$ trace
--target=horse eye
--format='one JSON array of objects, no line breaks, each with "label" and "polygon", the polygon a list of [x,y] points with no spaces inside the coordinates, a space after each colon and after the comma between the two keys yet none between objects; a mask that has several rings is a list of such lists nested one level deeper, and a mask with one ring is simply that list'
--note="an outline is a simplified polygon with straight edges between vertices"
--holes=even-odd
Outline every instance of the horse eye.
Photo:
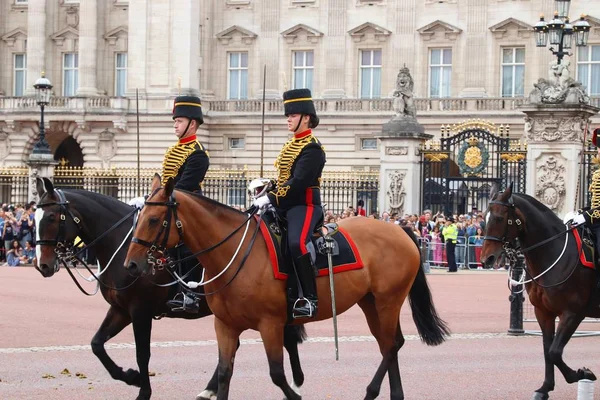
[{"label": "horse eye", "polygon": [[54,222],[56,220],[56,216],[54,214],[50,214],[47,218],[48,218],[49,222]]},{"label": "horse eye", "polygon": [[157,217],[150,217],[149,219],[149,223],[150,225],[154,225],[158,224],[159,220]]}]

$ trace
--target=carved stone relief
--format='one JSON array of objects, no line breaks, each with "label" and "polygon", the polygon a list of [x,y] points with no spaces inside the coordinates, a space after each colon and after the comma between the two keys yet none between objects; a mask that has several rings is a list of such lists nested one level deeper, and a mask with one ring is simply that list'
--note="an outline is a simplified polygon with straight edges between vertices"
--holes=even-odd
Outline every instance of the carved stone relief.
[{"label": "carved stone relief", "polygon": [[385,148],[385,151],[386,155],[407,155],[408,153],[408,147],[406,146],[390,146]]},{"label": "carved stone relief", "polygon": [[535,194],[537,199],[539,200],[549,208],[555,211],[559,210],[562,205],[566,193],[565,182],[565,177],[566,169],[563,163],[553,156],[549,156],[544,160],[540,160],[538,164]]},{"label": "carved stone relief", "polygon": [[389,182],[388,188],[386,193],[388,197],[390,212],[392,213],[396,212],[400,214],[404,214],[404,207],[406,192],[404,185],[404,179],[406,175],[407,171],[405,170],[389,170],[388,173],[388,177],[387,182]]},{"label": "carved stone relief", "polygon": [[107,130],[104,131],[99,134],[98,145],[98,155],[103,161],[107,161],[111,159],[115,156],[117,148],[117,144],[115,138],[114,139],[115,134]]},{"label": "carved stone relief", "polygon": [[545,117],[539,118],[534,118],[526,117],[524,129],[528,141],[532,142],[579,141],[583,140],[583,134],[587,120],[576,115],[576,117],[554,118],[549,118]]},{"label": "carved stone relief", "polygon": [[10,153],[11,148],[10,141],[8,138],[8,133],[1,130],[0,131],[0,160],[4,160]]}]

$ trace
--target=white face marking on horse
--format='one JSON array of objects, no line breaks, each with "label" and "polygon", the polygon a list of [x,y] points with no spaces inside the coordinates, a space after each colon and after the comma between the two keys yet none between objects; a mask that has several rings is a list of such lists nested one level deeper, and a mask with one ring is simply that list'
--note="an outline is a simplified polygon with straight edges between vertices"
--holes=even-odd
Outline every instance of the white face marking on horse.
[{"label": "white face marking on horse", "polygon": [[487,226],[489,223],[490,216],[490,212],[488,211],[485,216],[485,222]]},{"label": "white face marking on horse", "polygon": [[[40,223],[44,213],[43,209],[39,208],[35,210],[35,217],[36,239],[36,243],[40,240]],[[41,246],[38,244],[36,244],[36,256],[39,264],[39,262],[41,255]]]}]

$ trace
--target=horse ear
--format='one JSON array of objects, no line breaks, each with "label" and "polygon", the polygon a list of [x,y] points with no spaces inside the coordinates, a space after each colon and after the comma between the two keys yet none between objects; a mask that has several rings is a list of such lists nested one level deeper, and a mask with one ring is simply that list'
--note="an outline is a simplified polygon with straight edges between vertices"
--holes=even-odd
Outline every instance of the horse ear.
[{"label": "horse ear", "polygon": [[44,182],[41,178],[37,177],[36,178],[36,190],[38,194],[39,197],[41,198],[42,195],[46,193],[45,187],[44,186]]},{"label": "horse ear", "polygon": [[489,198],[491,200],[493,200],[498,196],[499,192],[499,185],[496,181],[495,183],[493,183],[490,189]]},{"label": "horse ear", "polygon": [[504,193],[506,197],[506,198],[510,198],[511,194],[512,196],[513,186],[513,182],[511,182],[508,187],[505,191]]},{"label": "horse ear", "polygon": [[50,197],[55,198],[55,190],[54,186],[52,182],[49,178],[45,177],[41,179],[43,179],[43,184],[45,191]]},{"label": "horse ear", "polygon": [[151,191],[152,193],[154,192],[161,187],[161,177],[157,172],[152,179]]},{"label": "horse ear", "polygon": [[165,195],[168,197],[170,197],[173,192],[175,184],[175,183],[173,178],[169,178],[166,183],[165,186],[164,191],[165,189]]}]

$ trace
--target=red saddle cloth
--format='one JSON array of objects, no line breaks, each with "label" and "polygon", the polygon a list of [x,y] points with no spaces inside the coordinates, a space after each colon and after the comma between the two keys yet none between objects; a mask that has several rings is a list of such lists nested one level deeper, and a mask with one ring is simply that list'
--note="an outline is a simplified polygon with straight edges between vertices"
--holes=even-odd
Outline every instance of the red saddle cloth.
[{"label": "red saddle cloth", "polygon": [[[363,268],[363,263],[355,244],[348,234],[341,228],[336,226],[331,236],[336,242],[340,253],[332,256],[333,268],[334,274],[341,272]],[[275,279],[287,280],[289,272],[292,267],[283,254],[281,250],[281,236],[276,234],[261,220],[260,230],[263,237],[266,242]],[[315,236],[312,239],[316,252],[316,260],[315,264],[319,271],[318,276],[326,276],[329,274],[328,267],[328,260],[326,255],[319,252],[317,244],[315,242],[321,236]]]},{"label": "red saddle cloth", "polygon": [[584,246],[582,242],[579,230],[580,230],[580,227],[572,230],[574,236],[577,244],[577,248],[580,255],[580,261],[583,266],[594,269],[595,268],[594,263],[594,249],[587,245]]}]

